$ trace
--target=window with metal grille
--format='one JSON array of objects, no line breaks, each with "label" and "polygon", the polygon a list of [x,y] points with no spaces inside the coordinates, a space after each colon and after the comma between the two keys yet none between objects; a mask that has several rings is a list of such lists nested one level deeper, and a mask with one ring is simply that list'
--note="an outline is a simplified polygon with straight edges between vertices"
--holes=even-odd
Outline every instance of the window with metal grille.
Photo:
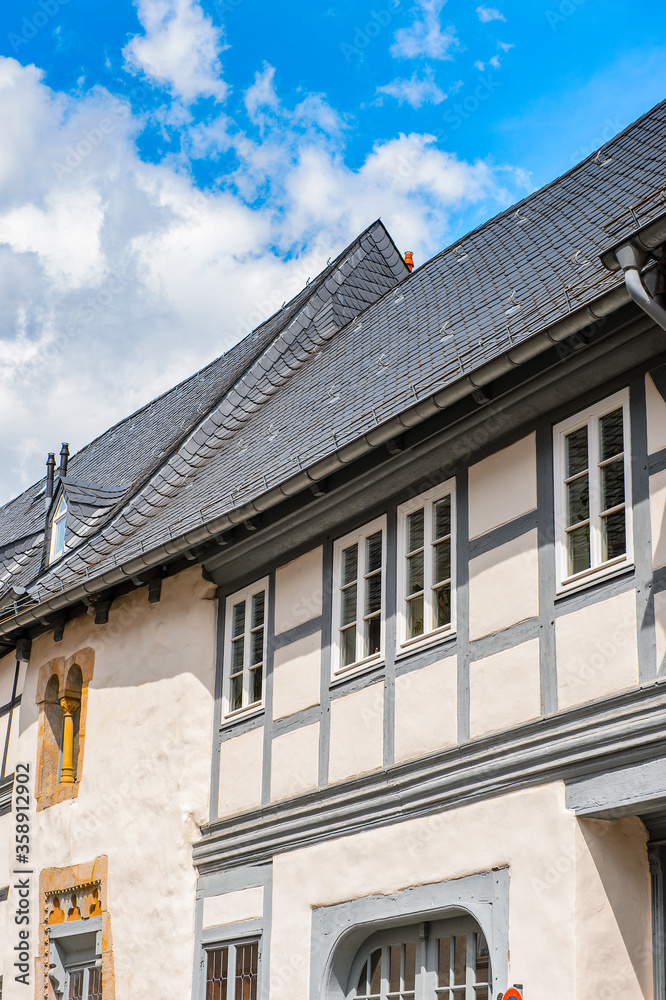
[{"label": "window with metal grille", "polygon": [[629,395],[626,389],[555,427],[556,523],[557,533],[558,587],[562,592],[624,568],[633,561],[629,417]]},{"label": "window with metal grille", "polygon": [[491,976],[489,953],[484,935],[472,920],[464,918],[416,925],[374,935],[357,955],[351,974],[347,1000],[428,1000],[489,1000]]},{"label": "window with metal grille", "polygon": [[266,619],[268,588],[268,579],[266,578],[230,597],[226,601],[224,676],[224,716],[228,717],[261,707],[263,703],[264,681],[266,654]]},{"label": "window with metal grille", "polygon": [[208,950],[206,956],[206,1000],[256,1000],[257,996],[259,949],[259,942],[255,941],[230,944]]},{"label": "window with metal grille", "polygon": [[68,1000],[102,1000],[102,970],[96,965],[86,965],[67,969],[68,977],[68,987],[67,996]]}]

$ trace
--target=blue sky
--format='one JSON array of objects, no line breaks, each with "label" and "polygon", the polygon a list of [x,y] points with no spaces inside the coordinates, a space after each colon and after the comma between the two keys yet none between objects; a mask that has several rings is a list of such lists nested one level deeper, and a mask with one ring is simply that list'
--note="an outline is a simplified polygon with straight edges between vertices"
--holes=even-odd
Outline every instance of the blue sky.
[{"label": "blue sky", "polygon": [[68,439],[75,448],[229,347],[293,293],[376,217],[381,216],[402,250],[414,250],[417,265],[471,228],[565,171],[666,96],[666,49],[654,27],[654,7],[641,0],[549,0],[464,3],[459,0],[390,0],[280,5],[258,0],[120,0],[99,5],[74,0],[4,0],[0,16],[0,502],[41,475],[46,454]]}]

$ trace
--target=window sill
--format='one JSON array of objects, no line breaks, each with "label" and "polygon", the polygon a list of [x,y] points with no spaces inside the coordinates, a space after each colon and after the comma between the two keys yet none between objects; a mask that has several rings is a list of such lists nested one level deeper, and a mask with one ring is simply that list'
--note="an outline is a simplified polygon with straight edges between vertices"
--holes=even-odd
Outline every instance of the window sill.
[{"label": "window sill", "polygon": [[380,653],[344,668],[339,671],[332,674],[330,684],[332,686],[343,683],[349,678],[358,676],[374,669],[379,666],[384,666],[384,657]]},{"label": "window sill", "polygon": [[240,709],[223,717],[219,728],[227,728],[238,722],[244,721],[264,713],[266,704],[262,703],[250,706],[244,709]]},{"label": "window sill", "polygon": [[396,653],[396,662],[416,652],[439,644],[455,638],[457,634],[455,626],[452,625],[429,633],[426,635],[400,643]]},{"label": "window sill", "polygon": [[634,571],[635,567],[634,563],[624,561],[620,563],[616,562],[599,569],[594,570],[562,584],[557,587],[555,599],[560,599],[570,594],[579,592],[600,583]]}]

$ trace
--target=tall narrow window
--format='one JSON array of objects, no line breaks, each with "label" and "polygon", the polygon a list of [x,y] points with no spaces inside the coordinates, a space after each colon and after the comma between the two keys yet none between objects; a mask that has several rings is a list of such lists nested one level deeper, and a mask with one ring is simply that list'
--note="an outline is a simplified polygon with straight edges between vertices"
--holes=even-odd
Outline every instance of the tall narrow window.
[{"label": "tall narrow window", "polygon": [[259,945],[258,940],[245,943],[231,944],[208,950],[206,968],[206,1000],[257,1000]]},{"label": "tall narrow window", "polygon": [[67,513],[67,507],[64,495],[61,495],[56,506],[51,523],[51,535],[49,561],[53,561],[58,558],[63,554],[65,546],[65,537]]},{"label": "tall narrow window", "polygon": [[455,495],[453,482],[449,482],[433,489],[400,506],[398,510],[399,555],[400,635],[401,646],[408,647],[453,631],[455,620],[455,552]]},{"label": "tall narrow window", "polygon": [[268,580],[264,579],[251,587],[228,598],[226,606],[226,619],[224,715],[228,716],[259,706],[263,703],[263,696],[266,650],[266,610],[268,587]]},{"label": "tall narrow window", "polygon": [[333,668],[336,673],[382,657],[383,649],[384,613],[385,520],[382,518],[337,541],[334,548],[334,602],[333,615],[335,631]]},{"label": "tall narrow window", "polygon": [[631,497],[628,392],[621,392],[555,428],[556,474],[559,484],[556,503],[556,521],[558,529],[558,584],[564,589],[632,562],[631,525]]}]

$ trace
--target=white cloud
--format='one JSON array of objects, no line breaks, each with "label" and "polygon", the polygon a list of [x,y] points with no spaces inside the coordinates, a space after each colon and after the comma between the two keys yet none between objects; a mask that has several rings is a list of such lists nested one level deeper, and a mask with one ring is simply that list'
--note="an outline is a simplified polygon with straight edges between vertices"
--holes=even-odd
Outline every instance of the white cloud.
[{"label": "white cloud", "polygon": [[225,100],[229,87],[221,78],[222,69],[218,53],[224,48],[221,30],[215,27],[196,0],[135,0],[139,17],[145,33],[133,37],[123,50],[127,69],[137,73],[142,73],[152,81],[167,88],[176,97],[189,105],[201,97],[212,97],[219,101]]},{"label": "white cloud", "polygon": [[506,21],[505,17],[498,9],[484,6],[477,6],[476,12],[481,22],[486,23],[493,21]]},{"label": "white cloud", "polygon": [[482,72],[485,70],[485,63],[481,61],[478,60],[474,62],[474,64],[475,68]]},{"label": "white cloud", "polygon": [[507,43],[498,41],[498,48],[499,48],[506,53],[516,46],[514,43]]},{"label": "white cloud", "polygon": [[425,104],[439,104],[448,96],[435,82],[431,73],[420,79],[415,72],[410,79],[403,79],[397,78],[387,84],[377,88],[377,93],[385,94],[394,98],[401,104],[406,102],[414,108],[418,108]]},{"label": "white cloud", "polygon": [[393,56],[399,58],[412,58],[423,57],[440,60],[452,58],[450,50],[460,44],[452,27],[442,28],[440,15],[446,0],[417,0],[418,15],[410,26],[396,30],[390,51]]},{"label": "white cloud", "polygon": [[378,143],[354,170],[344,163],[346,124],[320,95],[308,95],[293,109],[278,101],[265,114],[264,135],[244,130],[223,115],[203,125],[183,120],[184,155],[199,156],[224,149],[235,151],[239,168],[206,194],[196,190],[184,159],[154,164],[142,162],[135,141],[144,123],[131,115],[128,106],[100,88],[78,97],[49,90],[36,69],[0,57],[0,241],[0,501],[14,495],[42,473],[46,454],[67,439],[75,450],[104,429],[219,354],[276,309],[375,218],[381,216],[400,247],[410,245],[421,262],[447,242],[451,223],[471,206],[487,214],[512,202],[522,179],[513,171],[481,162],[470,163],[438,150],[433,136],[411,134]]},{"label": "white cloud", "polygon": [[489,59],[489,65],[496,69],[499,69],[501,64],[499,57],[495,55]]}]

